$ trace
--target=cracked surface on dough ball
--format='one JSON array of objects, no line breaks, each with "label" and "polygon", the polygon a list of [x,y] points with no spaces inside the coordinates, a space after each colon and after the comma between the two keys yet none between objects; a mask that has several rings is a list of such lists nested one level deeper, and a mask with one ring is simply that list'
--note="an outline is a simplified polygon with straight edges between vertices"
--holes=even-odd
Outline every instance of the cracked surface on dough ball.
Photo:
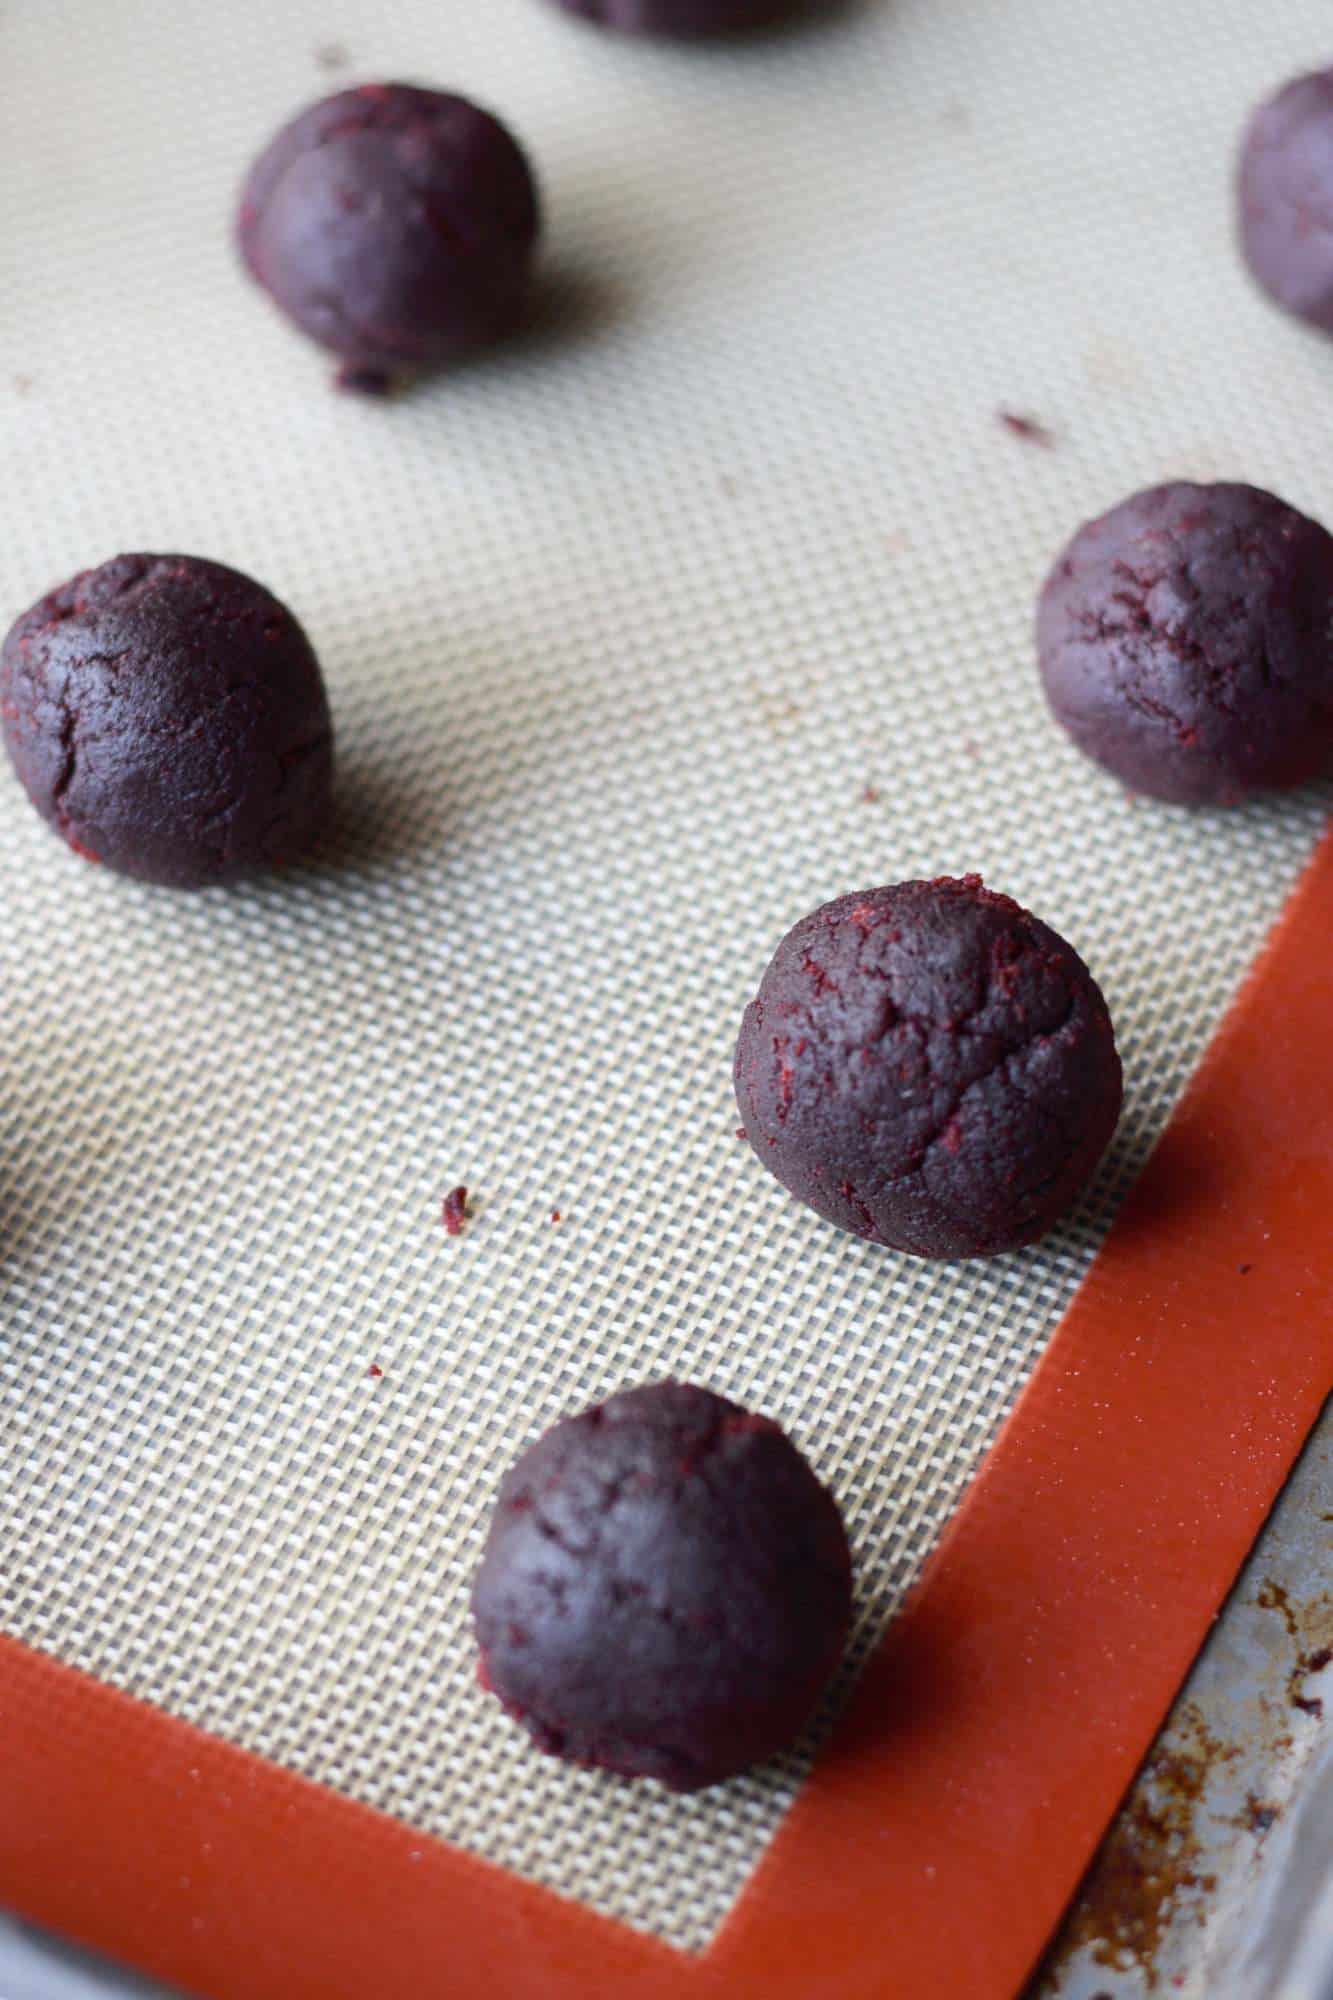
[{"label": "cracked surface on dough ball", "polygon": [[1044,924],[973,877],[901,883],[844,897],[810,913],[783,938],[743,1019],[735,1055],[735,1089],[749,1144],[785,1187],[827,1219],[863,1237],[922,1257],[963,1258],[1013,1250],[1043,1235],[1076,1199],[1113,1135],[1121,1104],[1121,1071],[1109,1015],[1100,990],[1076,952]]},{"label": "cracked surface on dough ball", "polygon": [[196,888],[294,858],[310,844],[327,815],[332,775],[332,725],[320,670],[306,636],[292,614],[259,583],[221,564],[190,556],[126,554],[72,578],[19,617],[0,650],[0,712],[8,755],[35,808],[76,851],[121,872],[163,885]]},{"label": "cracked surface on dough ball", "polygon": [[1054,567],[1041,595],[1036,626],[1040,668],[1051,709],[1078,746],[1132,788],[1173,804],[1236,804],[1258,788],[1296,785],[1321,772],[1333,754],[1333,537],[1273,494],[1246,485],[1175,482],[1139,492],[1078,531]]},{"label": "cracked surface on dough ball", "polygon": [[1324,332],[1333,334],[1333,69],[1296,78],[1256,110],[1246,132],[1239,165],[1237,191],[1240,244],[1254,278],[1278,305]]},{"label": "cracked surface on dough ball", "polygon": [[541,1748],[570,1760],[689,1791],[717,1782],[788,1745],[803,1726],[845,1646],[851,1607],[850,1555],[838,1506],[779,1427],[700,1387],[663,1382],[627,1391],[555,1425],[522,1454],[504,1478],[472,1601],[481,1654],[480,1677]]},{"label": "cracked surface on dough ball", "polygon": [[310,107],[281,129],[255,163],[242,191],[237,227],[241,255],[251,274],[304,333],[341,358],[349,387],[384,387],[397,376],[441,367],[501,337],[517,323],[527,297],[539,224],[538,197],[523,151],[498,119],[463,98],[401,84],[370,84],[336,94]]}]

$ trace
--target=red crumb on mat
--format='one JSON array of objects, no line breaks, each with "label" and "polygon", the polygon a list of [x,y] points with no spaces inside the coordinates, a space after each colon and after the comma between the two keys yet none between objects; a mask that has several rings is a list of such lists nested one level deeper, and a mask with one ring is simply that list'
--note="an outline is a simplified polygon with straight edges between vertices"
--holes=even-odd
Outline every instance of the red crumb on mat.
[{"label": "red crumb on mat", "polygon": [[464,1186],[458,1186],[443,1198],[442,1217],[445,1229],[453,1237],[461,1234],[468,1214],[468,1189]]},{"label": "red crumb on mat", "polygon": [[865,783],[858,798],[862,804],[871,805],[880,802],[881,794],[872,783]]},{"label": "red crumb on mat", "polygon": [[560,1209],[556,1208],[551,1211],[550,1218],[551,1224],[559,1224],[562,1219],[562,1213]]},{"label": "red crumb on mat", "polygon": [[384,1374],[383,1368],[377,1363],[371,1363],[366,1371],[368,1378],[377,1380],[382,1378]]},{"label": "red crumb on mat", "polygon": [[1056,441],[1055,435],[1049,428],[1030,416],[1002,408],[997,411],[997,420],[1014,435],[1025,442],[1049,449],[1053,447]]},{"label": "red crumb on mat", "polygon": [[739,1140],[744,1140],[748,1138],[747,1129],[743,1126],[737,1126],[735,1129],[735,1137]]}]

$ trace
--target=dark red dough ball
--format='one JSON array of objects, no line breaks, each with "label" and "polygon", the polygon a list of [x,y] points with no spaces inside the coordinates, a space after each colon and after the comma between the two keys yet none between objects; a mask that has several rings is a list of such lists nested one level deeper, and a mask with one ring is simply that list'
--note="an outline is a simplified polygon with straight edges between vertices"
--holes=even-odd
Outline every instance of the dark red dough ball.
[{"label": "dark red dough ball", "polygon": [[481,1655],[480,1677],[543,1749],[572,1761],[657,1780],[681,1792],[713,1784],[782,1749],[798,1734],[844,1650],[851,1612],[851,1558],[838,1506],[779,1427],[699,1387],[665,1382],[628,1391],[555,1426],[524,1452],[504,1478],[472,1600]]},{"label": "dark red dough ball", "polygon": [[1239,229],[1242,252],[1257,282],[1282,308],[1333,334],[1333,74],[1332,70],[1296,78],[1254,113],[1245,137],[1238,174]]},{"label": "dark red dough ball", "polygon": [[1296,785],[1321,771],[1333,753],[1333,537],[1272,494],[1241,484],[1198,485],[1179,482],[1140,492],[1079,530],[1051,572],[1040,599],[1037,630],[1040,669],[1052,710],[1076,743],[1132,789],[1178,805],[1231,804],[1261,787]]},{"label": "dark red dough ball", "polygon": [[190,556],[129,554],[74,577],[19,617],[0,650],[0,702],[4,739],[15,769],[36,809],[80,854],[147,881],[191,889],[221,882],[253,867],[286,862],[307,848],[327,814],[331,785],[333,728],[315,653],[292,614],[260,584],[221,564]]},{"label": "dark red dough ball", "polygon": [[735,32],[767,24],[792,11],[797,0],[554,0],[567,11],[600,25],[624,32],[680,38],[694,38]]},{"label": "dark red dough ball", "polygon": [[828,1220],[869,1239],[925,1258],[966,1258],[1013,1250],[1042,1236],[1076,1200],[1115,1130],[1122,1096],[1121,1070],[1109,1015],[1099,988],[1074,950],[1040,921],[971,877],[904,883],[841,898],[807,915],[781,942],[743,1019],[735,1056],[735,1089],[749,1143],[784,1186]]},{"label": "dark red dough ball", "polygon": [[519,319],[528,292],[539,225],[538,197],[528,163],[514,139],[496,119],[464,99],[399,83],[345,90],[307,109],[281,130],[254,164],[242,192],[237,231],[241,252],[252,275],[306,334],[343,359],[345,378],[361,386],[444,365],[506,334]]}]

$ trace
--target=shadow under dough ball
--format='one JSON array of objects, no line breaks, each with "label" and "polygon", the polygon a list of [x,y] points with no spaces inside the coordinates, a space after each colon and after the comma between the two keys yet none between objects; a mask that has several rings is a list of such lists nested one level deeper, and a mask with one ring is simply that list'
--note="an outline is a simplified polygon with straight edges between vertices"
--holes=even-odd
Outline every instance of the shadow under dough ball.
[{"label": "shadow under dough ball", "polygon": [[282,864],[306,849],[325,820],[331,791],[332,727],[321,671],[307,638],[292,614],[260,584],[222,564],[190,556],[126,554],[71,579],[20,616],[0,649],[0,704],[6,748],[27,794],[43,818],[84,857],[146,881],[183,888],[207,887],[259,866]]},{"label": "shadow under dough ball", "polygon": [[478,1676],[544,1751],[631,1777],[650,1776],[681,1792],[711,1785],[780,1750],[797,1736],[844,1650],[851,1613],[851,1555],[837,1504],[777,1425],[701,1388],[665,1381],[627,1391],[556,1425],[520,1455],[502,1483],[472,1602],[481,1654]]},{"label": "shadow under dough ball", "polygon": [[674,38],[699,38],[738,32],[767,25],[794,11],[797,0],[554,0],[565,11],[599,25],[627,33]]},{"label": "shadow under dough ball", "polygon": [[1234,804],[1260,788],[1296,785],[1319,773],[1333,755],[1333,537],[1271,493],[1240,484],[1197,485],[1180,481],[1140,492],[1077,531],[1053,569],[1040,597],[1037,624],[1039,665],[1051,709],[1077,745],[1135,791],[1182,805]]},{"label": "shadow under dough ball", "polygon": [[955,1259],[1012,1251],[1041,1237],[1073,1204],[1113,1135],[1121,1106],[1122,1078],[1110,1017],[1100,990],[1075,950],[1039,920],[971,877],[902,883],[842,898],[813,911],[783,938],[743,1019],[735,1055],[735,1088],[747,1138],[760,1159],[796,1197],[845,1230],[919,1257]]},{"label": "shadow under dough ball", "polygon": [[1256,281],[1282,308],[1333,335],[1333,69],[1296,78],[1255,111],[1245,135],[1238,172],[1238,218],[1242,253]]},{"label": "shadow under dough ball", "polygon": [[344,384],[371,389],[387,386],[395,377],[439,368],[500,338],[517,324],[528,295],[539,226],[538,198],[532,174],[520,146],[493,116],[462,98],[399,83],[348,89],[308,108],[280,131],[256,161],[242,191],[237,229],[240,252],[252,275],[301,331],[342,359]]}]

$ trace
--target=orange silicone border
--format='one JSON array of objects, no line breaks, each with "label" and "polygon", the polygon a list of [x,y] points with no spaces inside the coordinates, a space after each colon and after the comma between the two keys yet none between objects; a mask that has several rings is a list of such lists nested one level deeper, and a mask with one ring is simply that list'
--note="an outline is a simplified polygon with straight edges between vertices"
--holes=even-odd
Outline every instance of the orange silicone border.
[{"label": "orange silicone border", "polygon": [[1333,834],[1327,836],[908,1605],[870,1664],[842,1724],[711,1951],[689,1958],[277,1768],[0,1637],[0,1897],[21,1911],[211,2000],[424,2000],[424,1995],[552,2000],[1010,2000],[1042,1949],[1333,1383],[1333,1067]]}]

